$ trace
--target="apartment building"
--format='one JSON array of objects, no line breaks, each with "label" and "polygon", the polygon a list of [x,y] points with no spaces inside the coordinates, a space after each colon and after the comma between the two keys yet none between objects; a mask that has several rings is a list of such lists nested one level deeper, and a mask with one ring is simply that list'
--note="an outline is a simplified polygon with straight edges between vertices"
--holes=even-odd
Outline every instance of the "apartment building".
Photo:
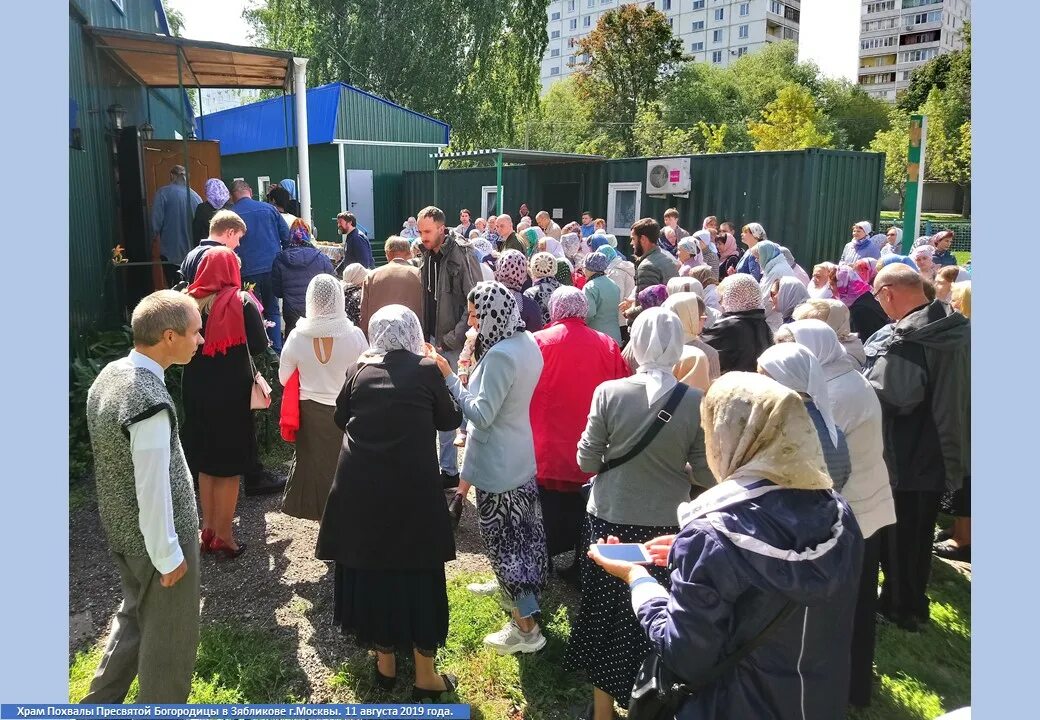
[{"label": "apartment building", "polygon": [[[684,53],[695,60],[720,65],[727,65],[746,53],[753,52],[768,43],[783,40],[798,41],[800,18],[800,0],[656,0],[637,4],[655,7],[666,16],[675,36],[682,40]],[[592,31],[603,13],[625,3],[618,0],[553,0],[549,3],[547,30],[549,40],[541,65],[541,79],[543,91],[556,81],[574,73],[587,58],[579,54],[578,40]]]},{"label": "apartment building", "polygon": [[961,31],[965,22],[970,20],[971,0],[862,0],[858,82],[870,95],[893,103],[900,92],[909,86],[912,71],[934,57],[963,47]]}]

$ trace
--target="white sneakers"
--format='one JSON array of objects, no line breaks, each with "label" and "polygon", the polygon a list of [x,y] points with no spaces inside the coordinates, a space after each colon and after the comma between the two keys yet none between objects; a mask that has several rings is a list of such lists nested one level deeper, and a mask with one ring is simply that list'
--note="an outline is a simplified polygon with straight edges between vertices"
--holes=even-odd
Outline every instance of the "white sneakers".
[{"label": "white sneakers", "polygon": [[510,620],[501,630],[485,637],[484,644],[494,649],[501,655],[520,653],[535,653],[544,647],[547,641],[537,625],[530,633],[526,633],[521,630],[514,620]]}]

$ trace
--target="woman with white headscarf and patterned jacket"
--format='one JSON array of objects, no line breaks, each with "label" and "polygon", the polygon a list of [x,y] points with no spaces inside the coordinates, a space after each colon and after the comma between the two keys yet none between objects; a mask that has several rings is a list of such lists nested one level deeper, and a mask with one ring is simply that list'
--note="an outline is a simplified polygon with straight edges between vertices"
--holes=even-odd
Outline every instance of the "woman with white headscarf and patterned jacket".
[{"label": "woman with white headscarf and patterned jacket", "polygon": [[[691,479],[687,472],[687,463],[693,470],[693,481],[706,488],[715,482],[707,466],[700,417],[701,392],[677,381],[672,369],[680,360],[684,346],[684,327],[672,311],[656,307],[644,310],[633,323],[629,346],[633,348],[638,366],[635,376],[601,383],[594,393],[586,427],[577,446],[577,461],[583,471],[595,472],[587,508],[591,539],[613,535],[625,542],[644,542],[658,536],[677,532],[676,507],[691,496]],[[640,663],[651,647],[631,611],[626,587],[601,573],[588,559],[583,557],[580,613],[570,638],[565,663],[570,670],[582,669],[594,686],[593,708],[595,720],[611,719],[614,701],[626,707]],[[680,398],[670,417],[650,443],[631,460],[603,469],[630,452],[637,445],[659,413],[666,409],[674,393]],[[652,574],[667,585],[668,571],[657,567]]]},{"label": "woman with white headscarf and patterned jacket", "polygon": [[846,715],[850,633],[862,545],[858,524],[846,501],[832,489],[832,482],[825,470],[818,436],[799,394],[762,375],[738,372],[722,376],[706,393],[700,410],[708,463],[719,484],[677,509],[679,534],[652,539],[646,546],[657,565],[671,568],[670,587],[664,587],[646,566],[605,559],[593,550],[588,555],[609,574],[624,582],[623,591],[654,651],[681,682],[698,684],[721,662],[777,621],[767,638],[731,669],[682,701],[676,720],[840,718]]},{"label": "woman with white headscarf and patterned jacket", "polygon": [[336,562],[334,623],[354,635],[358,644],[376,650],[375,682],[385,689],[393,688],[396,678],[395,652],[413,653],[416,671],[412,700],[435,699],[455,686],[452,677],[435,673],[435,651],[446,642],[449,620],[444,563],[456,558],[453,531],[443,494],[437,452],[431,440],[437,431],[457,429],[462,417],[434,362],[423,357],[426,349],[417,315],[402,305],[386,305],[373,315],[368,326],[371,344],[345,382],[336,400],[335,423],[344,431],[336,475],[324,511],[318,535],[316,558]]},{"label": "woman with white headscarf and patterned jacket", "polygon": [[340,282],[332,274],[319,274],[310,281],[306,293],[306,316],[300,319],[285,341],[279,364],[279,381],[285,386],[295,371],[299,371],[300,395],[300,423],[295,442],[295,454],[286,485],[282,511],[292,516],[317,521],[321,518],[337,466],[343,435],[334,422],[336,400],[346,377],[368,345],[363,332],[347,318]]},{"label": "woman with white headscarf and patterned jacket", "polygon": [[502,602],[513,616],[501,631],[488,635],[483,642],[502,654],[537,652],[546,642],[533,615],[539,612],[538,596],[548,581],[549,560],[537,484],[535,450],[530,418],[531,401],[543,367],[542,355],[532,335],[525,331],[514,293],[500,282],[480,282],[468,294],[468,324],[478,331],[474,354],[475,365],[465,386],[453,372],[447,360],[428,347],[429,356],[437,362],[450,391],[460,405],[467,424],[467,444],[460,475],[464,482],[475,486],[480,530],[497,582],[470,587],[475,592],[486,594],[503,593]]}]

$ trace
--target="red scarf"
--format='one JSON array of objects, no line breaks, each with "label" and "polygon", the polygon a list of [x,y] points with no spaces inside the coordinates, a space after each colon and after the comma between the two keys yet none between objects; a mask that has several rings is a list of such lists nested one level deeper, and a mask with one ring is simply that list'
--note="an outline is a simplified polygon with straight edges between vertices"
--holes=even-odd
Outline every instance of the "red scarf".
[{"label": "red scarf", "polygon": [[202,354],[213,358],[218,352],[225,355],[229,348],[245,344],[247,340],[246,335],[243,305],[239,295],[242,283],[238,257],[233,251],[225,247],[214,247],[204,254],[194,281],[186,290],[187,294],[197,300],[216,295],[208,313]]}]

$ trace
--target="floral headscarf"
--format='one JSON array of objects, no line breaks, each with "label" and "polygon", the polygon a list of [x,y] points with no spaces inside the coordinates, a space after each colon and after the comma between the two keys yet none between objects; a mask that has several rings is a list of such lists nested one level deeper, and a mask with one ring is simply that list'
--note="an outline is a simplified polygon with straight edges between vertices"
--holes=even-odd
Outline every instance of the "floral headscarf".
[{"label": "floral headscarf", "polygon": [[867,293],[871,292],[870,285],[863,281],[855,271],[847,266],[842,265],[838,267],[835,273],[835,281],[838,291],[838,298],[847,306],[851,306],[858,298]]},{"label": "floral headscarf", "polygon": [[209,178],[205,184],[205,194],[208,202],[214,209],[219,210],[225,206],[230,198],[230,193],[224,182],[218,178]]},{"label": "floral headscarf", "polygon": [[762,297],[759,284],[752,276],[745,273],[735,273],[722,281],[718,287],[718,297],[724,313],[739,312],[762,309]]},{"label": "floral headscarf", "polygon": [[493,248],[490,242],[486,238],[480,237],[470,241],[470,245],[477,256],[478,262],[479,262],[489,256],[493,256]]},{"label": "floral headscarf", "polygon": [[521,318],[517,302],[511,290],[501,283],[484,281],[476,284],[470,292],[467,299],[475,306],[478,320],[478,331],[476,356],[484,356],[495,344],[525,330],[526,325]]},{"label": "floral headscarf", "polygon": [[311,279],[306,292],[306,316],[297,321],[294,331],[308,338],[330,337],[340,337],[348,333],[354,326],[347,316],[342,286],[335,276],[323,273]]},{"label": "floral headscarf", "polygon": [[605,273],[609,265],[609,259],[603,254],[599,252],[593,252],[586,256],[584,262],[584,269],[594,273]]},{"label": "floral headscarf", "polygon": [[495,280],[511,290],[519,292],[527,279],[528,273],[528,266],[526,256],[516,249],[509,249],[502,253],[498,259],[494,274]]},{"label": "floral headscarf", "polygon": [[650,286],[641,291],[637,295],[637,303],[644,311],[648,309],[661,306],[668,297],[668,291],[665,285],[658,284]]},{"label": "floral headscarf", "polygon": [[584,293],[575,287],[562,286],[551,294],[548,304],[550,322],[556,322],[566,318],[579,318],[584,320],[587,316],[589,307],[587,299]]},{"label": "floral headscarf", "polygon": [[425,345],[423,339],[421,326],[418,318],[412,310],[402,305],[392,304],[381,308],[373,314],[369,322],[370,347],[359,359],[363,362],[379,362],[386,353],[396,350],[404,350],[420,356],[424,355]]},{"label": "floral headscarf", "polygon": [[312,240],[309,226],[306,221],[301,218],[297,218],[291,225],[289,235],[289,246],[303,246],[310,245]]},{"label": "floral headscarf", "polygon": [[537,280],[554,276],[556,272],[557,263],[556,258],[553,254],[546,252],[540,252],[531,257],[530,264],[530,274],[533,280]]},{"label": "floral headscarf", "polygon": [[566,257],[572,259],[578,254],[581,244],[581,240],[578,234],[574,233],[566,233],[561,236],[560,241],[563,247]]}]

